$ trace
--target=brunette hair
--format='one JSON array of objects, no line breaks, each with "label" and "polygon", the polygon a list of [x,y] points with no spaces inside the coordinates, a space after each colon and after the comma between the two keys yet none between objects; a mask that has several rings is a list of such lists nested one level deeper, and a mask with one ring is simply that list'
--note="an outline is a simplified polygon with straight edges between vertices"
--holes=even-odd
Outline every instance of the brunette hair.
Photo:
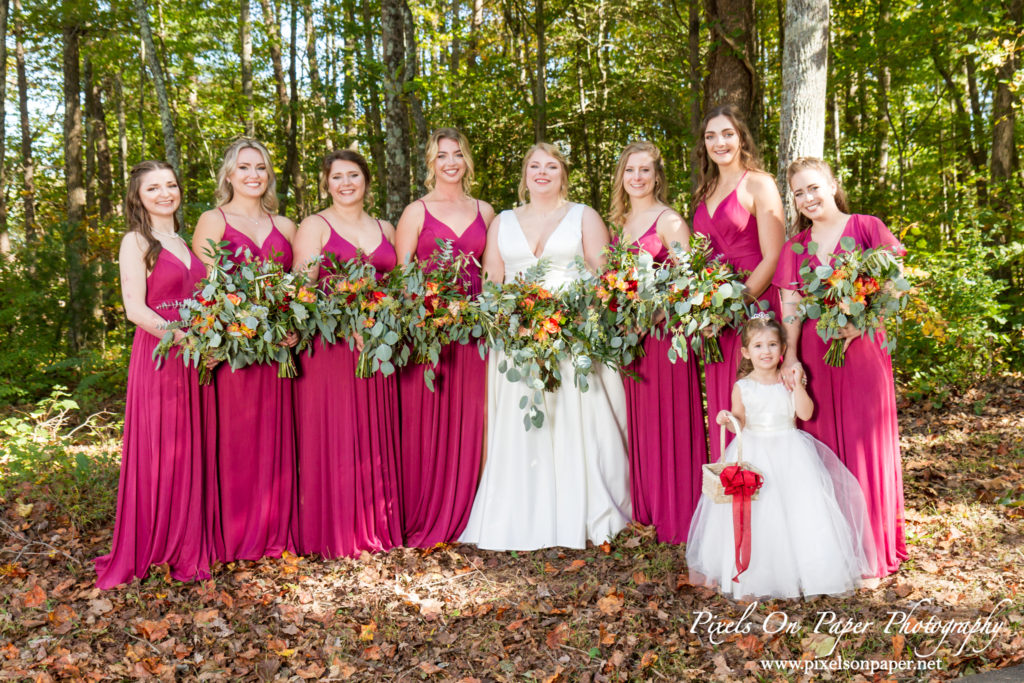
[{"label": "brunette hair", "polygon": [[712,108],[703,118],[695,148],[696,163],[698,171],[698,181],[694,201],[695,206],[700,204],[716,189],[720,176],[718,166],[708,156],[704,138],[709,121],[719,116],[724,116],[729,119],[740,138],[740,162],[744,169],[762,171],[763,167],[757,148],[749,129],[737,108],[729,103]]},{"label": "brunette hair", "polygon": [[611,193],[610,219],[612,224],[622,227],[629,212],[629,199],[624,187],[624,175],[629,157],[633,154],[640,153],[647,153],[653,159],[654,181],[654,198],[659,202],[667,205],[667,181],[662,156],[659,148],[649,141],[635,141],[626,146],[619,157],[613,177],[613,184]]},{"label": "brunette hair", "polygon": [[[815,157],[799,157],[791,162],[787,167],[786,172],[787,185],[791,182],[793,176],[803,170],[817,170],[834,182],[836,186],[835,201],[837,208],[844,213],[849,213],[847,196],[828,163],[822,159]],[[796,231],[800,232],[811,227],[812,221],[798,211],[796,221]]]},{"label": "brunette hair", "polygon": [[424,180],[424,186],[429,190],[433,190],[436,185],[436,177],[435,164],[439,151],[439,144],[441,140],[448,139],[456,142],[466,164],[466,170],[461,181],[463,190],[466,195],[470,194],[474,177],[474,164],[467,138],[455,127],[444,127],[433,131],[428,139],[425,151],[426,176]]},{"label": "brunette hair", "polygon": [[[144,260],[147,270],[151,271],[155,266],[159,254],[163,248],[161,242],[153,236],[151,216],[143,205],[140,196],[143,179],[147,174],[153,171],[166,170],[171,172],[180,190],[180,181],[174,168],[166,162],[157,160],[148,160],[139,163],[132,167],[129,176],[124,205],[128,232],[137,232],[142,236],[148,246],[144,255]],[[177,210],[173,217],[175,233],[179,233],[181,229]]]},{"label": "brunette hair", "polygon": [[276,214],[279,204],[276,192],[276,178],[269,152],[263,144],[254,139],[242,137],[237,139],[225,150],[223,160],[217,174],[216,206],[220,207],[232,200],[233,196],[233,189],[227,177],[236,169],[239,153],[244,149],[254,149],[260,153],[266,166],[268,177],[267,185],[261,200],[262,209],[272,215]]},{"label": "brunette hair", "polygon": [[[784,353],[786,345],[785,333],[779,321],[769,314],[762,313],[749,317],[743,325],[740,331],[741,347],[746,348],[750,342],[751,337],[756,333],[768,329],[774,331],[782,347]],[[752,362],[749,358],[741,356],[737,371],[737,379],[743,378],[754,370]]]},{"label": "brunette hair", "polygon": [[530,147],[523,158],[520,181],[518,189],[518,197],[521,202],[526,203],[528,192],[526,178],[528,164],[532,155],[538,151],[542,151],[555,158],[561,166],[563,176],[559,192],[561,199],[568,199],[569,187],[569,165],[561,151],[553,144],[546,142],[538,142]]},{"label": "brunette hair", "polygon": [[321,162],[319,174],[319,189],[321,194],[325,196],[329,194],[328,189],[328,183],[332,165],[336,161],[345,161],[353,163],[358,167],[365,180],[365,190],[363,200],[364,205],[373,205],[373,200],[370,169],[367,160],[360,153],[350,149],[338,149],[329,153]]}]

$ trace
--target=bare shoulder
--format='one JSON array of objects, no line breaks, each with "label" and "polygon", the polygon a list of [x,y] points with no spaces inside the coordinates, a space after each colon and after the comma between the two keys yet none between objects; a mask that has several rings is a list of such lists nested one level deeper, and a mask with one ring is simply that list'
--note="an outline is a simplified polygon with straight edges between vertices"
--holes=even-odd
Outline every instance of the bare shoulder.
[{"label": "bare shoulder", "polygon": [[671,230],[676,230],[687,225],[682,216],[674,208],[668,207],[659,215],[657,220],[658,230],[666,229]]},{"label": "bare shoulder", "polygon": [[755,196],[762,196],[769,194],[779,195],[779,191],[774,177],[767,172],[751,170],[748,174],[746,183],[748,191]]},{"label": "bare shoulder", "polygon": [[479,209],[485,223],[489,225],[494,219],[496,215],[495,211],[491,205],[485,201],[479,200]]},{"label": "bare shoulder", "polygon": [[226,220],[219,209],[211,209],[202,213],[197,221],[195,228],[196,231],[207,231],[216,230],[222,232],[226,224]]},{"label": "bare shoulder", "polygon": [[389,241],[393,242],[396,231],[395,227],[388,221],[383,219],[375,219],[378,223],[382,231]]},{"label": "bare shoulder", "polygon": [[133,230],[123,235],[120,245],[120,253],[122,257],[136,254],[141,255],[148,249],[148,243],[140,232]]},{"label": "bare shoulder", "polygon": [[406,206],[399,220],[400,223],[406,222],[411,220],[414,221],[421,222],[425,216],[424,203],[428,194],[422,198],[415,200]]},{"label": "bare shoulder", "polygon": [[282,215],[276,215],[272,217],[274,224],[283,235],[290,240],[293,238],[296,232],[296,224],[289,218]]}]

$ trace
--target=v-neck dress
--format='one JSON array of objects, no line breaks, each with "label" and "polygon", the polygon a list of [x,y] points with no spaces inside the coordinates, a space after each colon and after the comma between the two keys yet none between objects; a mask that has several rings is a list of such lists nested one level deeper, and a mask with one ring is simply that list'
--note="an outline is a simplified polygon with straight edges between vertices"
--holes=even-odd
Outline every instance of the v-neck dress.
[{"label": "v-neck dress", "polygon": [[[589,389],[584,393],[573,385],[571,364],[568,360],[560,367],[564,383],[556,392],[543,392],[545,421],[541,428],[524,429],[521,399],[534,393],[521,382],[510,383],[496,368],[505,355],[492,351],[488,361],[487,409],[487,455],[468,524],[460,539],[488,550],[530,550],[558,546],[584,548],[588,540],[598,544],[610,539],[630,522],[630,511],[624,386],[618,373],[602,366],[591,375]],[[574,204],[544,245],[542,257],[550,263],[541,284],[555,291],[580,278],[575,259],[583,255],[582,234],[583,205]],[[497,241],[505,267],[506,284],[538,262],[513,211],[501,213]]]},{"label": "v-neck dress", "polygon": [[[697,361],[691,353],[687,360],[668,361],[670,337],[648,334],[643,341],[643,354],[628,367],[637,377],[624,377],[627,412],[631,494],[633,520],[656,528],[659,541],[678,544],[686,542],[692,516],[701,495],[702,466],[707,460],[706,433]],[[659,264],[668,260],[669,253],[657,233],[657,220],[635,241],[635,248],[648,251]]]},{"label": "v-neck dress", "polygon": [[[122,454],[115,522],[111,553],[95,559],[98,588],[105,589],[148,575],[151,565],[168,564],[171,576],[179,581],[209,578],[210,550],[203,529],[203,459],[200,391],[197,371],[172,353],[158,368],[151,355],[161,339],[138,327],[135,332],[128,372]],[[202,262],[189,251],[188,266],[166,249],[162,249],[146,282],[146,305],[167,321],[179,319],[176,303],[193,295],[195,286],[206,275]]]},{"label": "v-neck dress", "polygon": [[[286,550],[294,552],[290,531],[296,500],[295,480],[296,464],[293,404],[293,380],[278,378],[276,365],[253,365],[234,371],[224,362],[215,368],[214,381],[207,388],[210,395],[206,402],[204,430],[212,467],[208,475],[208,517],[215,558],[222,562],[280,556]],[[273,259],[290,269],[293,255],[290,243],[275,225],[261,246],[226,222],[222,238],[234,261],[249,259]]]},{"label": "v-neck dress", "polygon": [[[395,377],[376,374],[366,379],[355,377],[359,354],[345,338],[328,345],[318,338],[312,356],[299,356],[301,372],[295,383],[296,424],[298,445],[298,506],[293,535],[301,554],[317,553],[323,557],[357,556],[364,551],[382,551],[401,545],[397,456],[398,397]],[[340,262],[362,257],[377,269],[378,277],[396,266],[396,252],[381,233],[381,242],[370,254],[362,255],[357,248],[339,235],[325,218],[331,233],[321,252],[325,259],[320,271],[325,278],[330,272],[330,256]]]},{"label": "v-neck dress", "polygon": [[[478,481],[483,450],[486,366],[475,343],[465,344],[450,344],[443,348],[435,368],[434,391],[428,389],[422,377],[427,365],[410,364],[399,372],[401,411],[402,519],[406,546],[427,547],[457,539],[467,523]],[[451,241],[455,252],[472,256],[476,263],[470,263],[463,280],[468,296],[475,296],[481,289],[480,263],[486,242],[487,227],[479,210],[470,225],[460,234],[431,214],[424,202],[424,219],[415,254],[416,259],[429,265],[438,249],[437,239]]]},{"label": "v-neck dress", "polygon": [[[698,206],[693,219],[693,231],[709,236],[714,256],[731,265],[738,271],[752,272],[764,258],[760,246],[757,219],[744,208],[738,199],[737,192],[740,182],[711,213],[703,200]],[[719,427],[715,422],[718,412],[731,409],[731,395],[740,358],[740,338],[737,330],[729,327],[720,331],[718,339],[723,359],[720,363],[704,363],[710,457],[712,462],[717,462],[721,455],[720,450]],[[770,310],[775,312],[778,318],[778,295],[775,287],[770,285],[758,299],[768,304]],[[727,433],[727,443],[733,438],[731,433]]]},{"label": "v-neck dress", "polygon": [[[807,389],[815,405],[814,416],[799,426],[832,449],[858,480],[865,495],[877,552],[879,576],[891,575],[908,556],[905,539],[904,500],[896,405],[891,358],[875,338],[865,335],[854,340],[847,349],[843,367],[830,367],[824,360],[828,346],[818,335],[815,320],[805,320],[801,328],[798,356],[808,377]],[[812,240],[809,228],[787,241],[781,253],[773,283],[780,289],[799,291],[804,286],[798,271],[805,260],[820,266],[817,256],[806,253],[806,247]],[[878,218],[866,215],[851,215],[842,235],[852,237],[860,249],[900,245],[895,237]],[[791,249],[794,244],[804,246],[804,254],[798,254]],[[844,251],[837,243],[836,252]]]}]

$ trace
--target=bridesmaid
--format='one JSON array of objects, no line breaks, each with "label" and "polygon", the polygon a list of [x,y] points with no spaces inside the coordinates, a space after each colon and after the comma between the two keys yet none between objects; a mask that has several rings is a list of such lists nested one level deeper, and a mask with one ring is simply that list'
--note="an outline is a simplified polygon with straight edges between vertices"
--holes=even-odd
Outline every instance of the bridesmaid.
[{"label": "bridesmaid", "polygon": [[[295,450],[291,379],[278,379],[275,365],[254,365],[235,372],[223,364],[217,370],[206,401],[204,432],[212,466],[208,474],[208,514],[215,559],[224,562],[275,557],[295,549],[289,534],[295,503]],[[295,225],[288,219],[276,214],[275,178],[268,150],[258,141],[241,137],[227,148],[217,179],[217,208],[201,215],[193,236],[193,248],[207,264],[215,263],[208,242],[226,242],[232,262],[247,259],[274,259],[290,269]]]},{"label": "bridesmaid", "polygon": [[[631,493],[634,521],[656,526],[659,542],[685,543],[691,519],[701,493],[701,466],[706,460],[706,437],[701,391],[695,358],[671,364],[668,359],[669,338],[648,335],[643,342],[644,355],[629,367],[640,379],[624,378],[627,403]],[[611,222],[621,229],[623,239],[652,255],[657,262],[667,261],[672,242],[688,247],[690,232],[683,218],[667,204],[667,184],[661,153],[653,143],[642,141],[629,144],[620,155],[613,180],[611,212]]]},{"label": "bridesmaid", "polygon": [[[839,243],[844,236],[852,237],[860,249],[888,246],[901,250],[899,242],[877,217],[847,213],[846,199],[826,161],[805,157],[791,162],[786,173],[798,214],[798,233],[784,246],[773,282],[780,289],[784,322],[788,341],[784,367],[796,366],[802,359],[809,381],[809,390],[817,408],[813,417],[802,424],[804,429],[833,449],[858,480],[866,498],[879,565],[879,577],[894,573],[907,555],[905,539],[904,503],[894,385],[891,357],[880,345],[880,335],[862,337],[851,328],[844,332],[848,346],[843,367],[832,367],[823,362],[828,346],[817,334],[815,320],[800,322],[795,318],[801,288],[800,267],[808,260],[814,267],[831,261],[832,254],[843,251]],[[815,256],[805,250],[810,241],[819,245]],[[797,254],[791,247],[798,244],[804,247],[804,254]]]},{"label": "bridesmaid", "polygon": [[[699,177],[695,200],[697,205],[693,221],[694,232],[709,235],[713,253],[739,271],[749,273],[746,277],[748,304],[756,299],[777,307],[777,297],[770,285],[784,237],[784,226],[782,202],[774,178],[763,170],[750,132],[736,109],[730,105],[721,105],[708,112],[701,126],[702,145],[696,148]],[[724,361],[704,365],[707,399],[707,416],[713,416],[731,407],[731,388],[735,380],[740,356],[739,333],[729,327],[720,331],[718,337]],[[709,428],[711,461],[721,458],[717,427]]]},{"label": "bridesmaid", "polygon": [[[205,270],[181,237],[176,212],[181,202],[181,191],[174,169],[163,161],[145,161],[132,168],[125,203],[128,231],[121,243],[119,261],[123,300],[128,319],[137,325],[129,364],[122,455],[116,517],[111,554],[95,559],[98,588],[107,589],[137,577],[146,578],[150,565],[168,564],[171,576],[178,580],[209,578],[209,554],[203,531],[203,473],[199,385],[195,369],[182,363],[175,352],[158,367],[152,359],[153,351],[165,333],[163,325],[179,316],[174,303],[192,295],[197,282],[205,276]],[[184,332],[175,330],[175,341],[181,341]]]},{"label": "bridesmaid", "polygon": [[[423,383],[424,365],[409,365],[399,374],[402,410],[401,462],[402,466],[402,516],[406,546],[425,547],[456,540],[466,526],[477,484],[483,449],[486,365],[474,344],[452,344],[442,350],[432,392]],[[453,127],[434,130],[426,144],[427,195],[406,207],[398,223],[395,243],[401,263],[407,263],[413,258],[429,263],[438,248],[437,239],[452,241],[456,253],[469,254],[473,259],[462,280],[469,296],[475,296],[481,289],[480,264],[487,238],[487,228],[495,214],[490,205],[470,196],[474,167],[466,137]]]},{"label": "bridesmaid", "polygon": [[[366,380],[355,376],[359,351],[351,349],[347,340],[340,339],[332,345],[317,341],[313,356],[301,356],[302,374],[295,384],[298,454],[298,510],[293,526],[296,545],[301,554],[317,553],[326,558],[358,555],[363,551],[382,551],[401,545],[397,463],[397,435],[398,391],[395,377],[376,374]],[[320,189],[332,199],[332,205],[302,221],[295,239],[295,263],[314,279],[331,272],[331,263],[366,258],[382,274],[396,267],[393,226],[370,217],[364,209],[371,177],[365,158],[356,152],[344,149],[331,152],[321,163]],[[321,266],[314,260],[322,255]]]}]

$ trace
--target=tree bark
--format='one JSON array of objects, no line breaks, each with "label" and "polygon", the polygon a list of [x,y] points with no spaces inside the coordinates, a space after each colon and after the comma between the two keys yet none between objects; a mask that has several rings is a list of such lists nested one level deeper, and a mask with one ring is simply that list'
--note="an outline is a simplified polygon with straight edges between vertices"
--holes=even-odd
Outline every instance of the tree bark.
[{"label": "tree bark", "polygon": [[[6,148],[6,136],[4,130],[0,130],[0,254],[5,254],[11,251],[8,222],[8,210],[6,197],[7,177],[7,168],[5,156]],[[7,43],[9,0],[0,0],[0,122],[5,121],[6,111],[7,57]]]},{"label": "tree bark", "polygon": [[[269,48],[274,75],[277,97],[276,108],[277,120],[283,122],[283,136],[286,143],[291,137],[291,131],[290,100],[288,90],[288,83],[284,72],[279,22],[275,7],[271,4],[271,0],[260,0],[265,29],[267,34]],[[291,179],[290,169],[286,168],[281,178],[279,194],[282,198],[282,211],[287,204]]]},{"label": "tree bark", "polygon": [[547,58],[546,21],[544,6],[544,0],[536,0],[536,7],[534,19],[534,30],[537,40],[534,85],[534,142],[545,142],[547,129],[546,74]]},{"label": "tree bark", "polygon": [[255,127],[253,95],[252,48],[252,40],[250,28],[250,0],[239,0],[239,25],[241,49],[240,54],[241,82],[244,111],[244,118],[243,122],[245,135],[250,138],[255,136]]},{"label": "tree bark", "polygon": [[[424,181],[426,173],[425,164],[425,156],[426,140],[430,133],[423,109],[422,101],[416,88],[410,86],[419,76],[419,69],[418,48],[413,17],[407,2],[402,2],[406,48],[407,67],[406,72],[406,85],[402,87],[408,97],[412,120],[415,125],[415,134],[412,149],[414,156],[412,166],[415,183],[415,196],[420,196],[426,192]],[[453,56],[458,48],[453,44]]]},{"label": "tree bark", "polygon": [[887,204],[886,195],[890,142],[889,138],[891,121],[889,106],[889,94],[891,83],[891,73],[885,39],[879,35],[880,29],[888,25],[891,19],[889,0],[879,0],[876,30],[876,42],[878,46],[876,104],[878,111],[875,124],[877,145],[877,167],[876,188],[879,192],[879,205],[884,208]]},{"label": "tree bark", "polygon": [[472,9],[469,44],[467,54],[467,63],[471,69],[476,69],[478,61],[479,52],[479,36],[483,20],[483,0],[472,0]]},{"label": "tree bark", "polygon": [[23,209],[25,241],[27,245],[33,245],[36,239],[35,230],[35,203],[34,162],[32,156],[32,138],[28,107],[28,89],[23,38],[24,32],[24,24],[21,0],[14,0],[15,23],[14,28],[20,127],[21,139],[21,161],[23,177]]},{"label": "tree bark", "polygon": [[[701,80],[700,35],[701,26],[700,17],[700,0],[690,0],[688,18],[688,65],[690,85],[690,133],[694,146],[703,144],[700,138],[700,125],[703,117],[701,105]],[[697,164],[689,164],[690,170],[691,190],[695,190],[697,182]]]},{"label": "tree bark", "polygon": [[129,175],[128,160],[128,152],[126,120],[126,106],[123,85],[120,73],[114,73],[113,80],[117,110],[118,137],[119,170],[121,175],[122,193],[126,187]]},{"label": "tree bark", "polygon": [[705,0],[705,16],[711,32],[710,52],[707,63],[708,75],[704,83],[704,111],[725,103],[736,105],[747,120],[755,140],[759,140],[759,122],[756,117],[755,98],[757,90],[757,73],[753,63],[755,56],[754,0]]},{"label": "tree bark", "polygon": [[405,0],[381,0],[384,57],[385,127],[385,140],[388,171],[387,175],[386,216],[395,221],[410,199],[409,120],[408,104],[403,91],[407,79],[404,28],[404,10]]},{"label": "tree bark", "polygon": [[[1011,178],[1020,167],[1015,141],[1015,109],[1017,98],[1011,84],[1019,64],[1020,45],[1011,42],[1012,47],[1008,50],[1003,62],[996,68],[996,87],[992,103],[993,121],[993,134],[990,177],[995,181],[1004,181]],[[1007,10],[1006,32],[1008,36],[1016,36],[1021,28],[1024,3],[1020,0],[1010,0],[1004,4]]]},{"label": "tree bark", "polygon": [[166,159],[181,176],[180,155],[176,138],[172,114],[166,87],[165,77],[156,52],[146,6],[146,0],[134,0],[135,11],[140,27],[142,39],[146,47],[146,55],[149,68],[152,75],[156,91],[166,158]]},{"label": "tree bark", "polygon": [[373,40],[376,31],[372,19],[369,2],[361,3],[364,28],[363,34],[364,54],[360,61],[366,84],[368,105],[366,121],[368,130],[367,135],[376,170],[378,187],[387,195],[388,164],[386,147],[382,130],[382,114],[380,106],[379,73],[376,68],[377,63]]},{"label": "tree bark", "polygon": [[786,169],[791,160],[804,156],[823,157],[824,151],[826,115],[827,65],[830,9],[828,0],[786,0],[785,32],[788,37],[782,56],[782,101],[780,117],[780,136],[777,180],[782,192],[791,234],[796,222],[792,220],[792,208],[786,188]]},{"label": "tree bark", "polygon": [[449,67],[450,73],[454,75],[458,73],[460,66],[462,48],[461,43],[461,30],[462,30],[460,17],[461,5],[460,0],[451,0],[450,14],[451,20],[451,34],[452,36],[450,62]]},{"label": "tree bark", "polygon": [[74,15],[70,0],[65,0],[62,32],[63,46],[64,154],[67,228],[64,237],[64,243],[68,288],[68,323],[70,348],[76,352],[84,346],[87,313],[90,309],[88,293],[89,281],[86,263],[88,245],[85,221],[86,197],[83,174],[82,146],[83,142],[79,53],[80,37],[83,31],[80,19]]},{"label": "tree bark", "polygon": [[89,144],[93,158],[94,172],[90,180],[90,185],[95,185],[93,190],[97,205],[100,219],[109,218],[113,213],[113,194],[112,163],[102,98],[102,89],[98,80],[93,77],[91,61],[86,58],[85,63],[89,74],[85,79],[86,84],[85,111],[88,120],[87,135],[90,139]]},{"label": "tree bark", "polygon": [[312,105],[312,113],[317,122],[318,137],[322,133],[324,137],[324,142],[328,152],[333,151],[333,143],[329,119],[326,115],[327,106],[323,81],[321,77],[316,42],[316,30],[313,18],[313,12],[311,0],[302,0],[303,12],[306,55],[310,84],[310,101]]},{"label": "tree bark", "polygon": [[[578,122],[584,155],[585,170],[588,178],[597,178],[598,174],[595,165],[590,132],[588,128],[588,97],[583,74],[584,70],[583,63],[587,54],[586,37],[586,25],[578,7],[572,6],[571,11],[577,34],[574,64],[576,75],[579,118]],[[589,184],[590,193],[589,204],[596,208],[601,206],[600,183],[594,182]]]},{"label": "tree bark", "polygon": [[[303,179],[301,167],[298,157],[299,100],[297,74],[297,34],[298,0],[291,0],[289,58],[289,76],[290,95],[288,103],[288,119],[285,170],[285,175],[290,178],[294,193],[296,214],[301,214],[303,210]],[[287,209],[287,194],[281,208],[282,213]]]}]

